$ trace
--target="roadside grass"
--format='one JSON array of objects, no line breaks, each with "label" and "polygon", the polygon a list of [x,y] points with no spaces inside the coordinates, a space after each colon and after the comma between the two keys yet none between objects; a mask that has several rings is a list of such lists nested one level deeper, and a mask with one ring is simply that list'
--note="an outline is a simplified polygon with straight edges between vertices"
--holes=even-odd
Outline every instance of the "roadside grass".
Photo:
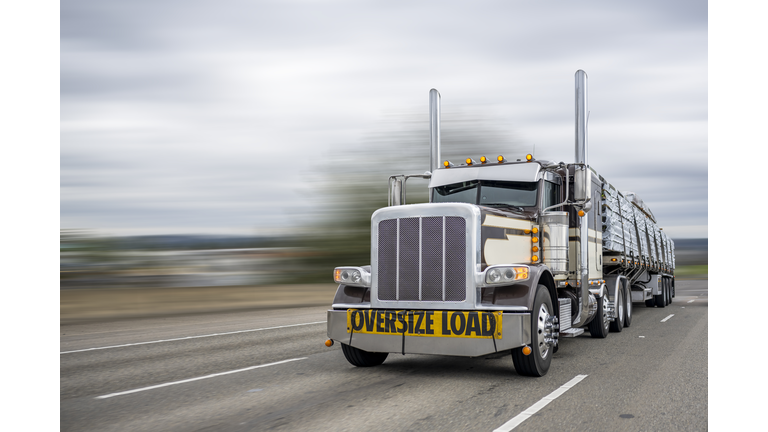
[{"label": "roadside grass", "polygon": [[692,278],[708,278],[708,265],[687,265],[685,266],[678,266],[675,270],[675,278],[683,278],[687,279]]}]

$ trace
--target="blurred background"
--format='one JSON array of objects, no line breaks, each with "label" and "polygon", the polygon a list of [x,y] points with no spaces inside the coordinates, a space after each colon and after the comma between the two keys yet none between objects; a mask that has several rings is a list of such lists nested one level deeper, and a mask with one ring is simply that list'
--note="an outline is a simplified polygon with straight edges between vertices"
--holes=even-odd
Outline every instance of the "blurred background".
[{"label": "blurred background", "polygon": [[[60,5],[60,290],[194,288],[329,284],[333,266],[369,264],[370,213],[386,204],[387,177],[394,174],[424,173],[429,163],[428,91],[436,87],[442,94],[443,159],[504,155],[513,159],[532,152],[537,159],[572,162],[574,135],[574,72],[582,68],[589,76],[589,163],[620,190],[636,192],[651,208],[664,230],[677,244],[678,277],[707,277],[708,212],[707,105],[707,1],[683,1],[483,2],[224,1],[216,2],[166,0],[126,2],[75,0]],[[409,179],[409,202],[426,201],[426,181]]]}]

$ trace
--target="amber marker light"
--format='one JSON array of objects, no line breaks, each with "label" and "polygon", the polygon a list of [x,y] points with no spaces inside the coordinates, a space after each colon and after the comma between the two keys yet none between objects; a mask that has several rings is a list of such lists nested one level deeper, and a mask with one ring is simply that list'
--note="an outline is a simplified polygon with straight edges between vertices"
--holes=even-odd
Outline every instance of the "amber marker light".
[{"label": "amber marker light", "polygon": [[532,230],[532,232],[535,234],[539,232],[537,231],[539,231],[537,227],[534,227]]},{"label": "amber marker light", "polygon": [[537,262],[539,258],[537,257],[539,256],[534,255],[533,257],[532,255],[532,260],[533,262]]},{"label": "amber marker light", "polygon": [[524,346],[522,350],[523,354],[527,356],[531,354],[531,348],[528,346]]},{"label": "amber marker light", "polygon": [[582,217],[585,215],[585,212],[582,210],[579,210],[578,214],[581,218]]},{"label": "amber marker light", "polygon": [[539,241],[538,237],[533,237],[532,240],[533,243],[537,243]]},{"label": "amber marker light", "polygon": [[482,164],[485,164],[487,162],[487,158],[485,156],[481,156],[480,160]]},{"label": "amber marker light", "polygon": [[497,157],[497,161],[500,163],[504,162],[505,160],[503,156],[501,155]]},{"label": "amber marker light", "polygon": [[532,251],[534,252],[538,252],[539,248],[537,246],[533,246]]},{"label": "amber marker light", "polygon": [[526,156],[526,160],[529,161],[531,161],[533,158],[531,154],[527,154]]},{"label": "amber marker light", "polygon": [[325,341],[325,346],[330,347],[334,344],[334,341],[331,339],[329,339]]}]

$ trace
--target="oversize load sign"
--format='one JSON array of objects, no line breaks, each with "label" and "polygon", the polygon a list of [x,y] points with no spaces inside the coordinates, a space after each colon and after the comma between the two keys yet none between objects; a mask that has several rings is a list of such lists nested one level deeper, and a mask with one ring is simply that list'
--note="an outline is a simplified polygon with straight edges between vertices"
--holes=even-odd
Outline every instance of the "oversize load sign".
[{"label": "oversize load sign", "polygon": [[502,311],[429,311],[407,310],[349,309],[347,313],[347,332],[352,333],[398,335],[436,337],[450,337],[498,339],[502,339]]}]

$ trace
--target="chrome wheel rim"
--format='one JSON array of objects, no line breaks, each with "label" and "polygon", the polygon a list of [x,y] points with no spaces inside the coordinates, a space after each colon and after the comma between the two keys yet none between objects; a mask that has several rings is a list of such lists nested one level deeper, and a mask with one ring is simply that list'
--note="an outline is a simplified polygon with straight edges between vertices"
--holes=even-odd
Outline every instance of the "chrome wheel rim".
[{"label": "chrome wheel rim", "polygon": [[538,346],[538,350],[541,358],[544,359],[548,356],[550,349],[550,344],[548,343],[552,338],[552,324],[548,325],[550,315],[549,310],[546,304],[542,304],[539,309],[537,319]]}]

